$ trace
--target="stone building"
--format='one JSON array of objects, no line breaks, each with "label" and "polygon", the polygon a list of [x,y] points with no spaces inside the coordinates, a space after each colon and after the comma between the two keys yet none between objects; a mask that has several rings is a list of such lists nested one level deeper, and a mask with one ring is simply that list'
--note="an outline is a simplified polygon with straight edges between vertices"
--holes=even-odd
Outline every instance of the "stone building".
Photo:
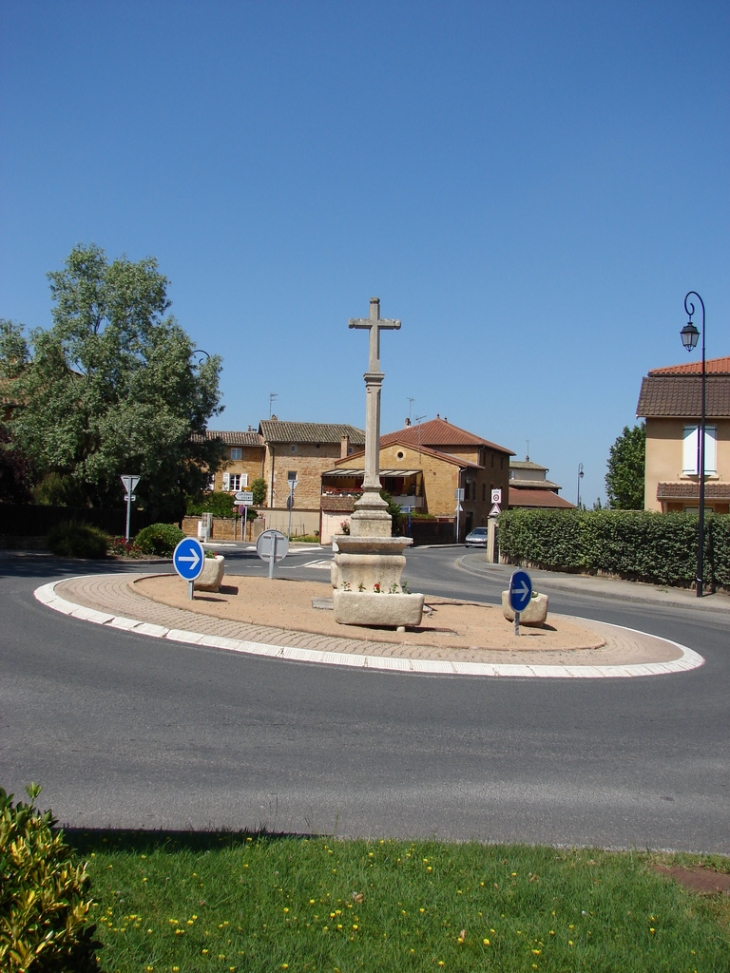
[{"label": "stone building", "polygon": [[527,456],[525,461],[511,460],[509,468],[509,483],[508,508],[547,509],[575,509],[574,505],[559,495],[560,486],[547,479],[548,468],[535,463]]},{"label": "stone building", "polygon": [[[491,489],[500,488],[507,497],[510,458],[514,452],[439,418],[413,426],[407,421],[403,429],[382,436],[380,440],[380,475],[383,486],[400,504],[453,524],[456,529],[456,489],[465,490],[459,520],[460,541],[474,526],[486,525],[491,505]],[[355,496],[359,493],[364,474],[364,455],[361,451],[340,459],[322,475],[322,539],[325,543],[351,511]]]}]

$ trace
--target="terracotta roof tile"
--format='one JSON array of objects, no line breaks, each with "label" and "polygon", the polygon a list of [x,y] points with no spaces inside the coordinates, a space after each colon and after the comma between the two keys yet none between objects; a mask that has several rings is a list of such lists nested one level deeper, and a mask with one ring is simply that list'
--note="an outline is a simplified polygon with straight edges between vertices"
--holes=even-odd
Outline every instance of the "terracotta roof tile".
[{"label": "terracotta roof tile", "polygon": [[262,420],[259,425],[259,430],[265,440],[270,443],[304,443],[339,444],[344,436],[348,435],[352,445],[364,445],[365,439],[364,430],[345,424],[312,423],[302,422],[292,422],[277,420]]},{"label": "terracotta roof tile", "polygon": [[440,418],[438,418],[416,425],[407,426],[400,430],[381,436],[381,447],[397,442],[407,445],[417,446],[420,442],[421,446],[428,446],[433,448],[475,445],[483,445],[509,455],[514,455],[514,452],[458,427]]},{"label": "terracotta roof tile", "polygon": [[[701,375],[702,364],[699,360],[677,365],[650,370],[648,374],[652,377],[657,376],[670,376]],[[706,360],[706,374],[730,375],[730,356]]]},{"label": "terracotta roof tile", "polygon": [[[657,500],[685,499],[693,499],[699,501],[699,483],[691,481],[660,483],[657,487]],[[712,482],[705,482],[705,499],[730,501],[730,483]]]},{"label": "terracotta roof tile", "polygon": [[551,491],[514,487],[510,483],[509,492],[509,507],[547,508],[562,509],[575,509],[573,504]]},{"label": "terracotta roof tile", "polygon": [[[636,414],[640,417],[676,417],[699,418],[701,411],[701,379],[697,375],[671,376],[658,376],[651,374],[643,379]],[[706,378],[706,417],[711,418],[725,417],[730,416],[730,376],[718,375],[711,375]]]},{"label": "terracotta roof tile", "polygon": [[207,430],[206,435],[207,439],[220,439],[225,445],[234,446],[255,446],[264,447],[264,441],[258,433],[253,431],[227,431]]}]

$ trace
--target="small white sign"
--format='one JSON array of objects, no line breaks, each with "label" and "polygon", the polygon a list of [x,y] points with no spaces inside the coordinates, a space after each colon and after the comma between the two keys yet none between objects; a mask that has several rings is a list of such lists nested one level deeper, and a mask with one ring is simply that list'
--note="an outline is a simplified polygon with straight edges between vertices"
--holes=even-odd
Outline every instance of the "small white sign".
[{"label": "small white sign", "polygon": [[455,499],[460,502],[464,500],[465,494],[464,488],[458,488],[455,492]]},{"label": "small white sign", "polygon": [[491,503],[497,505],[501,504],[502,500],[502,491],[499,487],[491,490]]},{"label": "small white sign", "polygon": [[234,498],[237,503],[246,504],[253,504],[253,493],[250,491],[240,491],[236,493]]},{"label": "small white sign", "polygon": [[127,494],[132,494],[141,477],[139,475],[121,475],[120,478]]}]

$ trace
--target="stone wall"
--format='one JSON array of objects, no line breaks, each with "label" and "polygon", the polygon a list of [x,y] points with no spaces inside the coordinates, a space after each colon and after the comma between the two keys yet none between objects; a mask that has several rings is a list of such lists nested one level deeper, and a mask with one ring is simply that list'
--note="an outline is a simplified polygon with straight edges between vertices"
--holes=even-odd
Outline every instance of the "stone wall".
[{"label": "stone wall", "polygon": [[292,471],[296,473],[298,483],[295,493],[295,509],[306,510],[316,510],[318,521],[320,502],[322,473],[334,467],[334,463],[341,455],[339,443],[323,444],[296,444],[278,444],[269,447],[265,475],[269,508],[278,508],[285,507],[289,491],[288,473]]}]

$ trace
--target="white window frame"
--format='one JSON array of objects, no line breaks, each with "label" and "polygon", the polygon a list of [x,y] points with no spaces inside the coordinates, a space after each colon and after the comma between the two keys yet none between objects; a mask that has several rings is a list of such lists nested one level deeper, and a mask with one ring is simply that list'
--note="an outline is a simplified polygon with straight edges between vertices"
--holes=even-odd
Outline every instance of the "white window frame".
[{"label": "white window frame", "polygon": [[231,460],[238,461],[242,460],[242,447],[231,447],[230,452],[230,456]]},{"label": "white window frame", "polygon": [[[698,475],[699,470],[698,443],[699,425],[685,425],[683,432],[683,452],[682,469],[683,475]],[[715,425],[705,425],[705,475],[717,475],[717,431]]]},{"label": "white window frame", "polygon": [[222,490],[227,493],[230,489],[230,474],[225,471],[222,475]]}]

